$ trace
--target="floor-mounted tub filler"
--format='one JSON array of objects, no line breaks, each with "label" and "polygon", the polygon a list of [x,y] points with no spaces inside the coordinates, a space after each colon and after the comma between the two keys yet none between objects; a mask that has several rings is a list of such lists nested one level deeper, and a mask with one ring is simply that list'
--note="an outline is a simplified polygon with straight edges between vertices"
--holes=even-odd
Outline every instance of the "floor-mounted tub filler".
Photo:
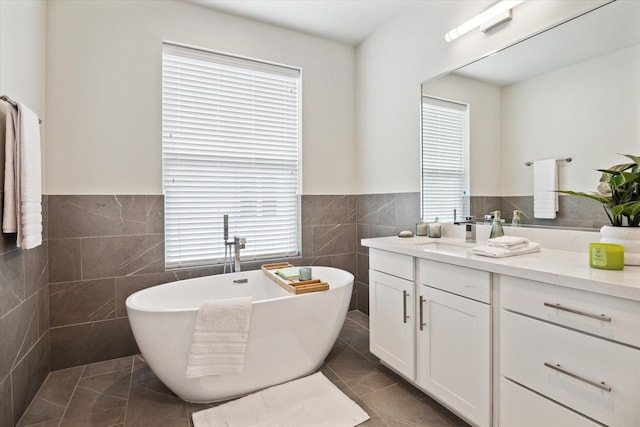
[{"label": "floor-mounted tub filler", "polygon": [[[354,276],[348,272],[334,268],[313,266],[313,275],[330,285],[330,290],[298,295],[289,293],[270,280],[259,270],[190,279],[156,286],[135,293],[126,300],[127,311],[134,336],[143,356],[158,378],[183,400],[201,403],[223,400],[242,395],[306,375],[319,369],[335,342],[344,322],[352,293]],[[252,296],[251,318],[242,376],[208,376],[188,379],[185,374],[196,316],[203,301],[239,297]]]}]

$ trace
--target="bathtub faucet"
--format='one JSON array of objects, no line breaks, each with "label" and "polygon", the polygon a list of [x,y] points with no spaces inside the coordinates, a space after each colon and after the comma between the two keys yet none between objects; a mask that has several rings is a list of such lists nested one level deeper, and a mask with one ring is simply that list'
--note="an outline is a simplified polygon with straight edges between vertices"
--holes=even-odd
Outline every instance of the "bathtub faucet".
[{"label": "bathtub faucet", "polygon": [[[245,248],[246,242],[246,238],[238,236],[234,236],[233,240],[229,240],[229,217],[226,213],[223,217],[223,235],[225,248],[224,265],[223,273],[227,273],[227,251],[229,254],[229,260],[231,256],[231,251],[230,247],[233,246],[235,253],[235,259],[233,271],[238,273],[240,270],[240,250]],[[229,264],[230,270],[231,268],[231,264]]]},{"label": "bathtub faucet", "polygon": [[246,242],[246,238],[238,236],[234,236],[234,240],[233,243],[235,251],[235,253],[234,272],[238,272],[241,271],[240,262],[240,250],[245,248]]}]

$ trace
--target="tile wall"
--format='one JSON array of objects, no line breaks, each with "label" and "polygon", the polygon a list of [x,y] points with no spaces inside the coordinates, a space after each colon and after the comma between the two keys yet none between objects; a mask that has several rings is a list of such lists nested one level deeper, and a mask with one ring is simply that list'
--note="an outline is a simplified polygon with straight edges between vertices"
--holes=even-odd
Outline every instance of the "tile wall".
[{"label": "tile wall", "polygon": [[[16,248],[14,235],[0,235],[0,335],[3,341],[0,350],[0,425],[13,425],[19,418],[50,371],[130,355],[138,351],[130,329],[124,304],[126,297],[138,290],[157,284],[223,272],[220,266],[170,271],[164,271],[163,196],[153,195],[94,196],[51,195],[43,197],[45,242],[41,247],[25,251]],[[357,195],[306,195],[302,197],[302,256],[289,261],[294,264],[327,265],[344,269],[355,274],[355,286],[350,308],[368,313],[368,249],[359,244],[362,238],[396,235],[400,230],[413,230],[419,215],[419,193]],[[508,221],[513,208],[523,210],[523,223],[597,228],[609,221],[597,203],[573,197],[560,197],[560,216],[554,220],[532,220],[532,197],[471,197],[471,210],[479,218],[491,210],[500,209]],[[262,262],[243,263],[244,270],[257,269]]]},{"label": "tile wall", "polygon": [[[0,426],[12,426],[18,421],[50,371],[50,349],[48,281],[48,245],[46,241],[47,231],[47,195],[43,199],[44,235],[44,244],[31,250],[18,249],[15,244],[15,234],[0,234]],[[0,192],[0,204],[4,196]]]},{"label": "tile wall", "polygon": [[[124,302],[127,296],[136,291],[157,284],[194,277],[221,273],[220,267],[164,271],[163,198],[157,195],[97,196],[73,196],[51,195],[49,199],[49,253],[52,369],[59,369],[132,354],[138,351],[130,330]],[[368,249],[359,244],[362,238],[395,235],[401,230],[413,230],[419,215],[419,193],[409,193],[357,195],[306,195],[302,197],[302,257],[290,261],[295,264],[324,265],[334,266],[352,272],[356,277],[351,307],[368,314]],[[560,217],[553,222],[557,225],[588,227],[599,226],[601,222],[585,219],[604,217],[597,204],[577,198],[561,197]],[[523,222],[531,223],[532,197],[472,197],[471,202],[472,211],[480,218],[487,212],[500,208],[510,220],[508,213],[517,208],[524,211]],[[258,269],[261,262],[243,263],[243,270]],[[536,220],[537,223],[549,224],[550,220]]]},{"label": "tile wall", "polygon": [[[163,197],[154,195],[98,196],[83,195],[79,196],[51,195],[49,199],[49,238],[51,337],[51,362],[53,370],[75,366],[133,354],[138,351],[129,326],[125,304],[126,298],[135,291],[158,284],[194,277],[223,273],[220,266],[205,268],[164,271]],[[330,265],[356,273],[356,196],[303,196],[301,205],[302,213],[302,257],[290,260],[293,264]],[[243,270],[258,269],[262,261],[242,264]],[[352,299],[353,309],[357,298]]]},{"label": "tile wall", "polygon": [[357,263],[358,271],[356,277],[356,306],[358,310],[368,314],[369,309],[368,269],[369,263],[368,248],[361,245],[361,239],[366,238],[392,236],[403,230],[414,230],[420,215],[420,198],[419,193],[400,193],[360,195],[356,196],[357,214]]},{"label": "tile wall", "polygon": [[599,228],[610,223],[602,207],[599,203],[580,197],[563,196],[559,197],[559,210],[556,219],[538,219],[533,217],[533,196],[516,196],[502,197],[479,196],[471,197],[470,204],[471,214],[475,216],[479,221],[483,221],[484,215],[499,209],[505,222],[510,223],[513,215],[513,211],[517,209],[522,211],[521,220],[522,224],[579,228]]}]

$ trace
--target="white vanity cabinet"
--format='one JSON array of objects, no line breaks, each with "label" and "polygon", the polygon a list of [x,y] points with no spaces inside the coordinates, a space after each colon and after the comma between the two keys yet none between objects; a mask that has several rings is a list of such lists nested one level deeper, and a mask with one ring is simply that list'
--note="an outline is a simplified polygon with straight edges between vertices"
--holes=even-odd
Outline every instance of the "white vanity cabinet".
[{"label": "white vanity cabinet", "polygon": [[498,279],[500,288],[500,427],[552,426],[590,426],[599,424],[609,426],[640,426],[640,302],[611,297],[574,289],[560,287],[515,277],[501,275]]},{"label": "white vanity cabinet", "polygon": [[418,268],[418,304],[417,309],[418,323],[416,349],[417,385],[477,426],[491,426],[491,280],[488,272],[422,259]]},{"label": "white vanity cabinet", "polygon": [[415,379],[415,359],[414,336],[415,331],[414,304],[415,297],[414,258],[410,256],[374,249],[370,249],[369,287],[370,333],[370,351],[392,368],[410,380]]}]

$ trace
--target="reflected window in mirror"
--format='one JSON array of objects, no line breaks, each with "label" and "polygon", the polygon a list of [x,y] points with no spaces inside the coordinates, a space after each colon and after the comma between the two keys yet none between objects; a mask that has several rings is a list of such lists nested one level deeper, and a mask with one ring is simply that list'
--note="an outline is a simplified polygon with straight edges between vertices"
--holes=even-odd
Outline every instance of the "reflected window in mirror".
[{"label": "reflected window in mirror", "polygon": [[468,160],[469,108],[467,104],[422,95],[421,168],[421,217],[427,221],[433,221],[437,217],[441,221],[453,221],[454,208],[459,216],[468,214]]}]

